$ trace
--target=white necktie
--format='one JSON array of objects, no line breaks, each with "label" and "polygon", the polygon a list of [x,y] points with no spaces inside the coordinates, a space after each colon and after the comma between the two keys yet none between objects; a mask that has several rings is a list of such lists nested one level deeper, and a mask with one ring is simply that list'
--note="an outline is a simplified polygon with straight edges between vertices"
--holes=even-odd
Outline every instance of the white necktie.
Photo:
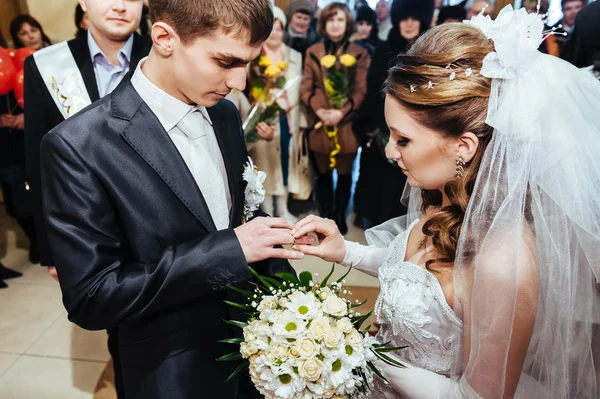
[{"label": "white necktie", "polygon": [[208,123],[204,118],[199,110],[194,108],[177,124],[178,128],[189,138],[193,145],[192,158],[193,169],[192,173],[204,197],[217,230],[222,230],[229,227],[229,213],[226,188],[222,174],[216,160],[211,154],[210,142],[207,135]]}]

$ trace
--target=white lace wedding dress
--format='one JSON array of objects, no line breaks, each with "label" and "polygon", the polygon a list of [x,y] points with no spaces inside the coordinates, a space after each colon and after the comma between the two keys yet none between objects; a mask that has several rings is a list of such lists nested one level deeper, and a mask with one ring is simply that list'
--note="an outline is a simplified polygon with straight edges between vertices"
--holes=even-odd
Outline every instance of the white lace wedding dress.
[{"label": "white lace wedding dress", "polygon": [[[357,243],[346,241],[347,252],[343,264],[377,277],[380,284],[380,293],[375,306],[375,311],[380,327],[377,337],[380,342],[387,343],[391,346],[408,346],[395,354],[401,362],[407,364],[408,368],[402,382],[404,393],[400,393],[378,378],[375,379],[375,388],[369,397],[374,399],[409,398],[421,399],[436,398],[480,398],[461,377],[463,369],[462,341],[463,323],[448,304],[438,280],[433,274],[424,268],[405,260],[407,243],[410,232],[419,220],[414,220],[406,230],[397,229],[398,233],[387,248],[382,248],[380,242],[378,246],[364,246]],[[515,397],[533,399],[546,397],[540,385],[530,377],[523,373]],[[388,226],[398,220],[386,222]]]}]

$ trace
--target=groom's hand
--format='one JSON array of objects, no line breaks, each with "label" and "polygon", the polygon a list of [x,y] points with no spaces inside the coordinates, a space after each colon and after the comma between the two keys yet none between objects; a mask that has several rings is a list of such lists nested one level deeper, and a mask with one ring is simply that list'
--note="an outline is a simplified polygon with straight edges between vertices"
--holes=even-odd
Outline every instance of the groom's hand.
[{"label": "groom's hand", "polygon": [[305,256],[302,252],[280,248],[273,248],[278,245],[292,245],[296,242],[291,234],[294,224],[282,218],[262,217],[257,217],[251,221],[234,229],[243,251],[247,262],[249,264],[272,258],[292,259],[299,260]]}]

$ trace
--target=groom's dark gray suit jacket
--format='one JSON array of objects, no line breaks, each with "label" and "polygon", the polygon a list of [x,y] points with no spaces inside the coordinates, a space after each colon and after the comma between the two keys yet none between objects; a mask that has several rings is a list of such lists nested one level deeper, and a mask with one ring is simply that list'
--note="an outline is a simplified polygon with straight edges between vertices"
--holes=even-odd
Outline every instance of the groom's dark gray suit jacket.
[{"label": "groom's dark gray suit jacket", "polygon": [[[244,316],[226,304],[224,300],[242,301],[225,287],[232,284],[248,289],[251,273],[233,229],[217,231],[202,194],[177,149],[156,117],[126,78],[115,91],[59,125],[43,138],[41,153],[45,218],[69,320],[86,329],[96,330],[119,326],[121,358],[127,399],[150,398],[232,398],[242,394],[239,380],[223,383],[238,364],[234,362],[216,362],[215,358],[235,350],[235,346],[216,343],[220,339],[241,335],[241,331],[223,322],[224,318],[241,320]],[[223,100],[208,110],[226,166],[233,205],[230,216],[232,228],[242,224],[245,183],[242,178],[243,167],[248,157],[238,112],[230,101]],[[292,270],[287,261],[270,260],[252,266],[266,274]]]}]

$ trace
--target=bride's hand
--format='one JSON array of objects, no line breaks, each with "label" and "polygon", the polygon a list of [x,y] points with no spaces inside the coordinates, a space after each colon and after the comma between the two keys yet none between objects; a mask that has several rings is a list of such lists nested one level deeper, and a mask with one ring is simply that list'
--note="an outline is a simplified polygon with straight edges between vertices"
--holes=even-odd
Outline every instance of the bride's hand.
[{"label": "bride's hand", "polygon": [[292,234],[297,241],[301,238],[306,236],[311,233],[315,233],[319,241],[318,245],[314,246],[297,244],[292,247],[295,250],[300,251],[307,255],[311,255],[319,257],[328,262],[342,263],[346,254],[346,248],[344,240],[336,224],[333,220],[326,219],[312,215],[310,215],[297,223],[295,227],[292,231]]}]

